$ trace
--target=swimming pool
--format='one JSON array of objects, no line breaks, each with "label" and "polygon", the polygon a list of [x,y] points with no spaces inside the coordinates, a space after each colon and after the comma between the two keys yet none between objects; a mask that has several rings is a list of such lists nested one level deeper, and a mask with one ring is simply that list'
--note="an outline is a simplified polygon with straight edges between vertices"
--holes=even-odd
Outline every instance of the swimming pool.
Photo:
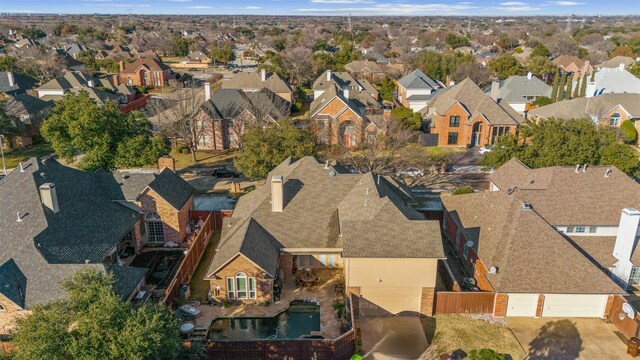
[{"label": "swimming pool", "polygon": [[208,338],[214,340],[248,340],[271,339],[296,339],[304,335],[308,335],[314,331],[320,331],[320,306],[316,303],[310,302],[294,301],[286,311],[274,317],[268,318],[223,318],[215,320],[211,325]]}]

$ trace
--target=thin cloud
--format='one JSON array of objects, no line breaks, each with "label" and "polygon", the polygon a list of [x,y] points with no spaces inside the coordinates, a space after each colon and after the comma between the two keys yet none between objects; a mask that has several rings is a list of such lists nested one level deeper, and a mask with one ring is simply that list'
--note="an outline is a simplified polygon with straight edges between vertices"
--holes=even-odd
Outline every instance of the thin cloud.
[{"label": "thin cloud", "polygon": [[308,2],[313,3],[334,4],[370,4],[375,2],[371,0],[311,0]]},{"label": "thin cloud", "polygon": [[341,12],[348,12],[361,14],[402,15],[418,13],[439,12],[443,12],[450,15],[458,13],[464,10],[477,9],[478,7],[465,4],[400,4],[386,3],[365,7],[337,8],[324,9],[318,8],[300,8],[295,10],[295,12],[306,13],[333,14]]},{"label": "thin cloud", "polygon": [[499,4],[502,6],[528,6],[528,4],[523,2],[504,2]]},{"label": "thin cloud", "polygon": [[247,6],[242,9],[252,10],[255,10],[262,9],[262,7],[256,6]]},{"label": "thin cloud", "polygon": [[167,1],[174,2],[191,2],[191,0],[169,0]]},{"label": "thin cloud", "polygon": [[566,1],[550,1],[549,4],[561,6],[573,6],[586,4],[582,2]]},{"label": "thin cloud", "polygon": [[199,6],[195,6],[187,7],[187,9],[209,9],[212,7],[208,6],[204,6],[200,5]]},{"label": "thin cloud", "polygon": [[533,11],[541,9],[538,7],[526,5],[524,6],[507,6],[493,7],[492,9],[498,10],[506,12],[518,12]]}]

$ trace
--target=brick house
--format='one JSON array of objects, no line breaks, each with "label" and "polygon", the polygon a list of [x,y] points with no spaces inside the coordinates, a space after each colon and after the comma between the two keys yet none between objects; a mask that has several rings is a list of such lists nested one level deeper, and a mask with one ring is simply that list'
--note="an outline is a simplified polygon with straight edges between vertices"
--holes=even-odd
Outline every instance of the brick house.
[{"label": "brick house", "polygon": [[34,158],[20,164],[19,169],[10,173],[0,184],[0,196],[3,200],[0,209],[0,275],[0,321],[6,327],[0,327],[0,333],[11,331],[15,318],[27,314],[35,305],[48,303],[66,295],[59,285],[63,279],[86,267],[113,273],[116,293],[126,300],[130,300],[144,284],[149,269],[127,265],[145,247],[164,246],[169,240],[183,246],[187,238],[186,229],[189,224],[185,216],[192,207],[193,188],[172,171],[165,169],[157,173],[133,173],[85,172],[61,165],[53,158],[38,160]]},{"label": "brick house", "polygon": [[219,150],[233,148],[238,148],[247,126],[259,123],[269,123],[286,118],[289,114],[291,104],[267,89],[256,92],[247,92],[235,89],[221,89],[211,96],[210,84],[205,82],[205,102],[195,114],[198,123],[203,129],[198,144],[198,149]]},{"label": "brick house", "polygon": [[423,111],[423,118],[427,118],[428,130],[431,134],[436,134],[438,138],[437,142],[438,146],[454,146],[463,147],[486,146],[494,144],[498,138],[509,134],[515,135],[522,119],[520,115],[507,103],[494,101],[490,96],[482,91],[471,79],[468,78],[438,94],[428,102],[427,106]]},{"label": "brick house", "polygon": [[385,75],[385,71],[382,66],[377,63],[373,61],[365,60],[356,60],[349,63],[344,66],[345,70],[356,79],[362,79],[370,81],[374,81],[383,78]]},{"label": "brick house", "polygon": [[567,119],[579,119],[583,118],[590,119],[594,122],[603,126],[608,126],[618,128],[625,120],[629,120],[633,122],[637,130],[640,131],[640,94],[604,94],[589,98],[578,98],[559,102],[530,110],[527,117],[534,121],[543,121],[550,118]]},{"label": "brick house", "polygon": [[417,69],[396,81],[397,91],[397,97],[401,104],[406,107],[411,109],[415,112],[422,110],[426,106],[427,106],[428,101],[439,91],[445,88],[444,84],[434,80],[425,74],[421,70]]},{"label": "brick house", "polygon": [[330,145],[339,145],[351,148],[367,142],[372,142],[374,137],[386,129],[386,121],[383,109],[378,100],[378,93],[367,80],[357,80],[347,73],[335,73],[328,71],[314,82],[314,99],[310,106],[311,127],[316,136],[318,143]]},{"label": "brick house", "polygon": [[290,104],[293,102],[294,96],[292,88],[286,80],[281,78],[278,74],[266,71],[266,69],[261,69],[259,73],[240,73],[228,79],[223,79],[221,83],[221,89],[230,89],[241,90],[247,93],[252,92],[259,92],[266,89],[277,95],[285,101]]},{"label": "brick house", "polygon": [[640,207],[640,190],[634,181],[618,169],[608,166],[569,167],[565,166],[532,169],[513,158],[490,176],[490,191],[442,198],[445,214],[442,223],[443,230],[465,272],[475,279],[479,290],[496,293],[494,316],[567,317],[603,317],[608,314],[613,296],[627,294],[623,288],[640,285],[640,260],[635,250],[640,214],[635,208]]},{"label": "brick house", "polygon": [[391,178],[370,174],[351,174],[338,164],[323,164],[310,156],[299,160],[287,159],[269,174],[266,185],[240,198],[232,217],[224,219],[222,236],[204,279],[210,282],[212,299],[223,302],[263,303],[273,301],[273,287],[307,269],[335,269],[344,274],[346,290],[392,313],[409,312],[431,315],[433,310],[433,297],[438,263],[444,256],[437,222],[425,220],[424,216],[407,205],[414,202],[410,190]]},{"label": "brick house", "polygon": [[131,63],[119,62],[119,74],[113,78],[116,86],[122,83],[126,84],[128,86],[144,86],[154,88],[158,88],[168,86],[168,82],[172,77],[170,68],[158,59],[153,57],[148,57],[144,58],[139,58]]},{"label": "brick house", "polygon": [[551,61],[556,65],[564,72],[576,74],[580,74],[580,77],[574,75],[574,81],[578,81],[579,78],[584,74],[590,75],[593,71],[593,68],[588,60],[583,60],[576,56],[560,55]]}]

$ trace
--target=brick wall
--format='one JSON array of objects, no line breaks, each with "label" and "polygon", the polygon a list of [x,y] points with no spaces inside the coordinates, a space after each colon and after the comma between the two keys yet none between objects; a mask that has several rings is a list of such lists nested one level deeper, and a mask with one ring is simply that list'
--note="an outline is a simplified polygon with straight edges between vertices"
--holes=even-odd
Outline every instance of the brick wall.
[{"label": "brick wall", "polygon": [[[239,255],[216,273],[216,279],[210,281],[210,287],[214,298],[219,301],[223,302],[228,300],[226,278],[233,277],[239,272],[243,272],[247,277],[256,277],[256,299],[238,300],[230,300],[233,301],[238,301],[254,303],[262,303],[267,301],[271,302],[272,298],[273,280],[265,278],[263,270],[243,256]],[[216,287],[220,285],[220,293],[216,294]]]},{"label": "brick wall", "polygon": [[431,316],[433,315],[434,305],[435,292],[435,288],[429,287],[423,287],[422,290],[420,312],[422,315]]},{"label": "brick wall", "polygon": [[327,135],[327,140],[330,145],[340,144],[344,141],[341,139],[340,128],[341,124],[347,121],[353,122],[356,140],[356,145],[363,141],[364,126],[364,122],[362,118],[352,110],[345,105],[341,100],[336,97],[320,111],[315,115],[314,120],[320,118],[325,119],[329,116],[329,132]]},{"label": "brick wall", "polygon": [[181,209],[177,210],[151,189],[148,189],[140,195],[138,199],[138,205],[142,210],[144,216],[150,213],[156,213],[162,217],[164,237],[164,241],[172,241],[181,244],[186,236],[186,229],[189,222],[189,212],[193,207],[193,196],[190,197]]},{"label": "brick wall", "polygon": [[497,317],[502,317],[506,316],[507,307],[508,295],[506,294],[495,294],[494,312],[493,315]]},{"label": "brick wall", "polygon": [[[442,115],[436,114],[434,120],[435,128],[432,124],[431,133],[439,135],[438,140],[438,146],[466,146],[466,137],[467,127],[465,124],[469,117],[465,109],[459,104],[455,104]],[[448,144],[448,136],[449,132],[458,132],[458,142],[455,144]],[[450,116],[460,116],[459,127],[450,127]]]},{"label": "brick wall", "polygon": [[544,304],[544,294],[539,294],[538,301],[536,309],[536,317],[541,317],[542,315],[543,308]]},{"label": "brick wall", "polygon": [[228,127],[222,125],[226,125],[226,121],[222,120],[212,120],[204,111],[200,110],[195,116],[198,122],[204,123],[204,128],[202,136],[207,136],[207,141],[205,142],[203,137],[198,145],[198,149],[205,150],[221,150],[229,148],[229,140]]}]

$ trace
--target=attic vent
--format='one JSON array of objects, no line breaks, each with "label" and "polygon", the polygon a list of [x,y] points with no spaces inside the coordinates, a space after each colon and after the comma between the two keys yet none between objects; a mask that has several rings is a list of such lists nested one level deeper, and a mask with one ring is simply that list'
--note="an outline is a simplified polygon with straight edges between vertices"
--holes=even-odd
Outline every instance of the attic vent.
[{"label": "attic vent", "polygon": [[578,173],[579,173],[581,166],[579,163],[577,166],[576,164],[575,172]]},{"label": "attic vent", "polygon": [[329,176],[331,177],[335,177],[336,176],[336,172],[332,170],[329,172]]},{"label": "attic vent", "polygon": [[497,274],[498,272],[498,268],[494,266],[493,266],[489,268],[489,273],[492,274]]},{"label": "attic vent", "polygon": [[515,189],[514,188],[511,188],[507,189],[507,195],[510,195],[514,193],[515,191]]},{"label": "attic vent", "polygon": [[529,203],[524,202],[522,205],[522,210],[525,211],[531,211],[533,208],[531,204]]},{"label": "attic vent", "polygon": [[605,172],[605,173],[604,177],[607,178],[611,175],[612,171],[612,169],[607,169]]},{"label": "attic vent", "polygon": [[17,212],[17,222],[22,222],[22,216],[21,212]]},{"label": "attic vent", "polygon": [[129,179],[131,177],[127,174],[123,174],[122,177],[123,180]]}]

